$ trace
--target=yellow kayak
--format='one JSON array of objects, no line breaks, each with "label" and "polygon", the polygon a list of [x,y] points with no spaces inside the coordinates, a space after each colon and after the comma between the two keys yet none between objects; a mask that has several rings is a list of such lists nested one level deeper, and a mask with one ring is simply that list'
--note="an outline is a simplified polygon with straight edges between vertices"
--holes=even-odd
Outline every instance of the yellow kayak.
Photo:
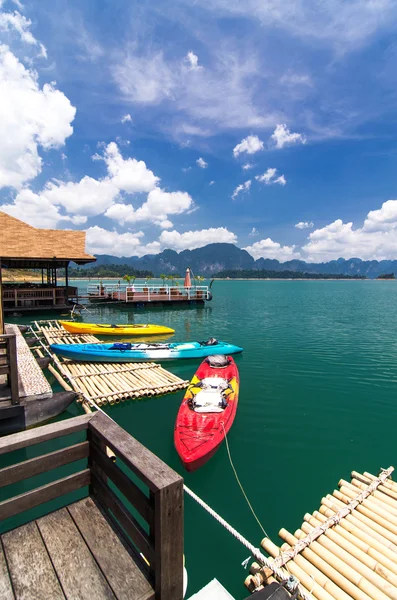
[{"label": "yellow kayak", "polygon": [[97,324],[80,322],[60,321],[59,322],[68,332],[76,334],[87,334],[110,335],[116,336],[120,335],[135,336],[162,335],[175,333],[174,329],[163,326],[151,324],[128,324],[124,325],[110,324]]}]

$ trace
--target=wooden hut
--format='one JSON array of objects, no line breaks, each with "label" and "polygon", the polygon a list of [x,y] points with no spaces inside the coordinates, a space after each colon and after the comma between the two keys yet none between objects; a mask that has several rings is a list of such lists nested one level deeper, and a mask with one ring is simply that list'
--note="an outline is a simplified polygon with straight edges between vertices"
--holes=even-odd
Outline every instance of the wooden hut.
[{"label": "wooden hut", "polygon": [[[68,266],[71,261],[82,265],[96,260],[94,256],[85,252],[85,231],[80,231],[41,229],[33,227],[3,212],[0,212],[0,289],[1,287],[1,268],[38,270],[39,280],[34,282],[30,281],[22,282],[3,282],[2,296],[4,312],[22,312],[42,310],[63,310],[67,305],[69,299],[77,298],[77,288],[69,287],[68,276]],[[65,284],[59,286],[57,273],[58,269],[65,269]]]}]

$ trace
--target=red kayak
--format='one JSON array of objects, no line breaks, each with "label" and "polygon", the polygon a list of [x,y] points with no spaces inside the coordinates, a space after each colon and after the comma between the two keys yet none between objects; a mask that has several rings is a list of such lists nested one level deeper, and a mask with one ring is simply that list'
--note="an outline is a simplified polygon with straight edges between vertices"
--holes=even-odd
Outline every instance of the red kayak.
[{"label": "red kayak", "polygon": [[207,358],[201,363],[188,388],[178,412],[174,432],[174,442],[177,451],[185,468],[189,471],[194,471],[207,462],[216,451],[233,423],[237,409],[239,386],[239,376],[237,367],[232,357],[228,356],[215,355]]}]

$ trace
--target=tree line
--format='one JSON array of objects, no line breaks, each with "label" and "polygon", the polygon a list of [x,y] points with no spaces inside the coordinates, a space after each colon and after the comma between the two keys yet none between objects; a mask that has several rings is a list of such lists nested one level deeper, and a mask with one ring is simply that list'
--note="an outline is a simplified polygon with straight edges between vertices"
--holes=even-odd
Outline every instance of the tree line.
[{"label": "tree line", "polygon": [[238,278],[251,279],[355,279],[353,280],[362,279],[367,279],[366,275],[355,275],[333,274],[309,273],[297,271],[291,271],[287,270],[283,271],[263,270],[251,270],[244,269],[240,270],[222,270],[213,277],[220,278],[227,278],[234,279]]}]

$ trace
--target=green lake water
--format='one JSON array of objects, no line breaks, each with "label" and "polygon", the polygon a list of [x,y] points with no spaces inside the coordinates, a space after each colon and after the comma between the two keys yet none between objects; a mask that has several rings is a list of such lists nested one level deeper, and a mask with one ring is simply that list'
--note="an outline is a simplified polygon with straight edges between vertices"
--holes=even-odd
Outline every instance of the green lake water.
[{"label": "green lake water", "polygon": [[[271,538],[278,543],[277,531],[284,526],[292,532],[301,525],[304,513],[319,508],[321,497],[333,491],[341,477],[348,479],[351,469],[375,472],[395,462],[397,415],[396,403],[397,373],[397,286],[395,282],[357,281],[216,281],[213,286],[214,300],[203,307],[151,309],[103,306],[89,307],[90,313],[84,312],[84,320],[96,322],[150,322],[167,325],[176,330],[173,341],[200,340],[213,337],[243,346],[244,352],[236,357],[241,383],[237,416],[228,437],[233,459],[243,485],[260,520]],[[233,475],[224,444],[208,463],[195,473],[184,472],[173,445],[173,427],[183,392],[159,398],[123,403],[105,409],[118,423],[183,476],[188,485],[256,546],[264,536],[251,514]],[[248,573],[240,565],[249,553],[200,507],[185,495],[185,555],[189,578],[188,597],[215,576],[239,600],[248,595],[242,583]],[[190,379],[200,361],[180,361],[163,365],[183,378]],[[75,406],[61,418],[77,414],[80,410]],[[9,319],[27,323],[28,317]]]}]

